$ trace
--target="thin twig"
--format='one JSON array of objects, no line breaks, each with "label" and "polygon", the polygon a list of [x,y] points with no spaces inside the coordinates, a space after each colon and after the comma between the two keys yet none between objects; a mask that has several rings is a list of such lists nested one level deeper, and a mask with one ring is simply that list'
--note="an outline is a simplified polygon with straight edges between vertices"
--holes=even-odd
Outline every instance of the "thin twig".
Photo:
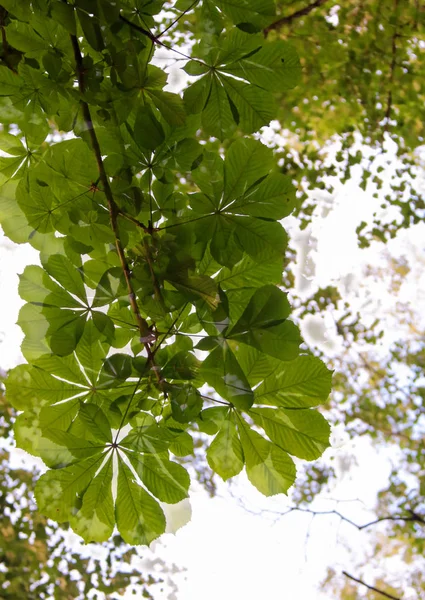
[{"label": "thin twig", "polygon": [[233,408],[233,404],[231,403],[216,399],[206,395],[200,394],[202,398],[225,406],[229,408]]},{"label": "thin twig", "polygon": [[375,587],[365,583],[365,582],[351,575],[345,571],[342,571],[342,574],[352,580],[364,586],[370,590],[382,595],[383,596],[392,600],[401,600],[400,598],[392,595]]},{"label": "thin twig", "polygon": [[388,516],[380,517],[360,525],[334,509],[322,511],[316,511],[308,508],[304,508],[296,506],[293,506],[288,508],[285,512],[280,512],[268,510],[262,512],[277,514],[283,517],[293,512],[300,512],[310,514],[313,516],[335,516],[352,526],[361,531],[382,522],[389,521],[413,522],[425,525],[425,518],[411,510],[407,510],[409,515]]},{"label": "thin twig", "polygon": [[150,39],[154,44],[156,43],[160,45],[163,45],[158,38],[158,37],[153,34],[148,30],[142,27],[131,21],[122,15],[120,13],[119,18],[119,20],[125,23],[129,26]]},{"label": "thin twig", "polygon": [[145,29],[134,23],[125,17],[120,14],[119,19],[124,22],[129,26],[150,39],[154,45],[157,44],[170,51],[178,54],[184,58],[188,60],[192,60],[201,64],[205,66],[209,66],[202,59],[194,58],[160,41],[159,37],[163,32],[160,33],[159,36],[156,36],[149,31]]},{"label": "thin twig", "polygon": [[274,22],[263,30],[264,37],[267,37],[269,32],[273,30],[277,30],[284,26],[291,24],[295,20],[303,16],[307,15],[315,9],[325,4],[328,0],[315,0],[314,2],[299,10],[291,14],[281,18]]},{"label": "thin twig", "polygon": [[296,507],[292,507],[287,511],[283,515],[293,511],[303,512],[314,515],[333,515],[339,517],[342,521],[346,522],[356,528],[360,531],[384,521],[392,521],[417,522],[425,525],[425,519],[415,513],[410,512],[411,516],[386,516],[378,518],[361,525],[356,523],[336,510],[322,511],[315,511],[311,509]]},{"label": "thin twig", "polygon": [[152,233],[152,231],[156,231],[156,229],[154,228],[150,228],[145,225],[137,219],[131,215],[122,210],[123,209],[118,208],[118,215],[127,220],[131,222],[141,229],[146,233]]},{"label": "thin twig", "polygon": [[170,29],[186,14],[200,1],[198,0],[194,0],[194,2],[186,9],[175,19],[174,19],[170,25],[169,25],[162,31],[158,34],[157,38],[159,38],[163,35]]},{"label": "thin twig", "polygon": [[[91,144],[95,155],[99,173],[100,180],[103,186],[108,205],[111,227],[114,234],[117,253],[119,257],[127,286],[130,305],[137,324],[140,336],[140,340],[144,345],[151,367],[155,367],[150,344],[152,337],[152,332],[146,320],[141,316],[131,279],[131,274],[122,244],[118,227],[117,218],[119,214],[119,210],[115,202],[103,161],[100,146],[94,129],[89,107],[87,103],[84,99],[85,88],[83,60],[79,45],[78,38],[74,35],[70,35],[72,45],[76,64],[76,70],[81,98],[81,105],[86,128],[90,137]],[[154,369],[159,382],[161,376],[156,369]]]}]

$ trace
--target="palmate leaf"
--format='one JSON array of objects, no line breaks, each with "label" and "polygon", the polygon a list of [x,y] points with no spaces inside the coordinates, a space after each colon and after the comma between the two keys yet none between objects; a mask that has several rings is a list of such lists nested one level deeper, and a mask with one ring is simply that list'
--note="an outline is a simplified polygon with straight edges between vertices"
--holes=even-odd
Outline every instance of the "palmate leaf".
[{"label": "palmate leaf", "polygon": [[[44,269],[37,266],[28,266],[20,277],[19,291],[22,297],[30,302],[21,309],[19,321],[26,336],[22,346],[23,355],[32,361],[50,350],[60,356],[65,356],[74,351],[83,333],[87,323],[92,323],[105,340],[113,342],[115,333],[113,321],[106,314],[91,309],[86,290],[85,285],[96,286],[90,279],[85,277],[83,268],[77,268],[64,254],[54,254],[44,261]],[[103,306],[100,297],[97,293],[91,307]],[[107,284],[103,277],[99,285],[104,292]],[[103,304],[110,300],[103,298]],[[87,321],[90,313],[92,320]],[[109,275],[110,269],[104,275]]]},{"label": "palmate leaf", "polygon": [[[114,408],[113,403],[118,397],[134,391],[134,383],[116,379],[105,372],[104,367],[109,346],[100,340],[100,334],[89,321],[74,353],[65,357],[53,355],[45,355],[38,358],[33,365],[23,365],[11,370],[7,383],[7,393],[11,404],[20,410],[24,410],[23,414],[18,417],[15,429],[25,448],[29,452],[37,454],[38,440],[44,429],[52,428],[66,430],[72,425],[71,431],[81,432],[81,426],[91,440],[90,430],[96,427],[102,427],[93,414],[85,418],[86,405],[83,404],[83,413],[76,421],[76,416],[80,409],[82,403],[91,403],[104,410],[110,423],[118,427],[122,417],[120,410]],[[29,415],[25,414],[27,410],[33,411]],[[140,391],[135,394],[136,401]],[[107,430],[103,424],[103,431]]]},{"label": "palmate leaf", "polygon": [[123,448],[135,470],[131,470],[122,454],[118,453],[117,494],[115,504],[115,515],[112,485],[114,476],[113,445],[108,442],[97,445],[68,433],[49,429],[40,452],[47,464],[56,468],[42,476],[36,486],[36,498],[41,510],[48,516],[62,520],[61,517],[69,518],[73,527],[87,542],[104,541],[110,537],[116,521],[120,533],[124,540],[133,544],[148,544],[165,531],[165,517],[157,501],[137,480],[136,475],[157,498],[168,503],[175,503],[186,497],[190,481],[186,469],[167,459],[167,452],[157,455],[143,455],[134,448]]},{"label": "palmate leaf", "polygon": [[[195,57],[203,61],[209,71],[185,91],[185,102],[187,110],[191,112],[202,112],[202,123],[206,132],[222,140],[230,136],[237,127],[246,133],[250,133],[269,123],[273,119],[276,109],[275,99],[272,92],[281,92],[296,85],[300,79],[301,69],[297,54],[292,47],[280,40],[265,43],[260,35],[251,35],[241,30],[251,21],[247,20],[229,32],[211,40],[210,36],[195,48]],[[223,3],[231,10],[232,17],[246,15],[248,20],[252,14],[260,15],[248,4],[240,0],[240,5]],[[202,74],[193,68],[196,64],[193,60],[186,69],[189,74]],[[270,14],[270,7],[265,11]]]},{"label": "palmate leaf", "polygon": [[210,253],[217,262],[230,268],[241,260],[243,251],[258,262],[269,261],[277,261],[282,258],[287,242],[286,233],[280,224],[270,219],[270,214],[275,219],[288,215],[296,205],[294,191],[291,183],[284,177],[276,173],[270,174],[272,155],[269,149],[259,142],[251,139],[240,138],[231,145],[224,161],[204,155],[204,160],[193,173],[193,178],[203,193],[191,194],[189,200],[193,211],[199,216],[194,225],[197,238],[205,242],[210,239]]}]

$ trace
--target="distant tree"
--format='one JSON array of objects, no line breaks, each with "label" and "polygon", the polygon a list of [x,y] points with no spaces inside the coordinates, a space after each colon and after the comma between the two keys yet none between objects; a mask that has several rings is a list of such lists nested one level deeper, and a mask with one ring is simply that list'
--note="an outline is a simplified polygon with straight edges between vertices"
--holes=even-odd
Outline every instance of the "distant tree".
[{"label": "distant tree", "polygon": [[[280,106],[278,131],[283,130],[283,139],[279,140],[283,172],[290,173],[300,186],[300,196],[304,199],[299,210],[306,226],[316,205],[313,190],[333,191],[332,175],[345,182],[360,170],[360,185],[376,197],[386,209],[393,208],[388,217],[377,216],[374,223],[364,223],[359,231],[360,240],[365,246],[373,239],[387,240],[403,228],[422,221],[425,216],[425,205],[423,200],[424,178],[424,158],[421,149],[425,142],[423,108],[425,101],[425,6],[417,0],[347,0],[343,2],[336,0],[297,0],[293,2],[278,2],[279,17],[264,30],[269,39],[285,39],[298,50],[302,67],[302,82],[297,87],[286,91]],[[396,145],[396,165],[392,155],[389,140]]]}]

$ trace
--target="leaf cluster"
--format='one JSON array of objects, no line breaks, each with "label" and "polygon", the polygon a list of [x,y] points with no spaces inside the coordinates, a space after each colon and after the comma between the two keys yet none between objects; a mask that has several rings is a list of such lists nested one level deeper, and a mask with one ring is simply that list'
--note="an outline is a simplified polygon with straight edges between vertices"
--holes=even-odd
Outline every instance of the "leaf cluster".
[{"label": "leaf cluster", "polygon": [[18,2],[3,0],[8,59],[0,68],[3,166],[1,220],[5,233],[16,243],[30,242],[40,253],[41,266],[29,265],[20,278],[20,295],[25,301],[18,319],[25,336],[21,349],[28,363],[15,368],[7,379],[7,398],[20,413],[14,429],[19,446],[44,460],[50,470],[39,479],[35,493],[39,509],[49,518],[69,523],[87,542],[108,540],[116,525],[123,539],[130,544],[148,544],[165,531],[165,518],[160,503],[177,503],[188,496],[189,475],[178,459],[193,453],[193,430],[214,436],[207,452],[209,466],[225,480],[238,474],[245,465],[250,481],[264,494],[286,493],[296,477],[293,456],[312,461],[328,446],[329,424],[315,409],[329,394],[331,374],[321,361],[300,351],[301,335],[289,318],[290,305],[280,285],[287,237],[280,221],[298,205],[290,179],[279,172],[272,151],[250,135],[276,116],[276,93],[296,84],[300,69],[296,52],[283,41],[267,41],[257,32],[273,18],[274,4],[268,0],[227,2],[175,3],[176,23],[193,9],[202,29],[185,71],[195,78],[181,96],[166,90],[167,75],[151,61],[156,48],[165,46],[159,24],[163,2],[90,0]]}]

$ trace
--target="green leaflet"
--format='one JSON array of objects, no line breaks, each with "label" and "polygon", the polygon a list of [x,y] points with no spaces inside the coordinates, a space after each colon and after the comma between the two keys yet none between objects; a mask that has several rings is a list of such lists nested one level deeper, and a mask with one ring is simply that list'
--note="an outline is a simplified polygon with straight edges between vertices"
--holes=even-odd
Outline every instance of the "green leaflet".
[{"label": "green leaflet", "polygon": [[233,352],[227,343],[224,341],[211,352],[208,357],[203,363],[200,370],[200,374],[207,383],[212,387],[224,398],[237,407],[243,409],[247,409],[251,407],[254,400],[254,395],[244,374]]},{"label": "green leaflet", "polygon": [[4,231],[15,243],[29,243],[40,252],[40,266],[29,265],[20,277],[19,292],[25,303],[17,320],[25,335],[21,350],[28,363],[11,370],[6,383],[8,401],[19,411],[14,428],[17,444],[45,461],[50,470],[39,479],[35,494],[40,509],[46,516],[69,524],[88,542],[107,540],[116,528],[129,544],[149,544],[165,531],[165,519],[158,501],[175,504],[188,496],[189,474],[172,456],[193,460],[199,444],[197,429],[212,437],[206,453],[209,466],[226,481],[246,467],[249,479],[263,494],[287,493],[296,473],[290,454],[310,460],[318,457],[328,445],[328,425],[311,407],[324,402],[330,390],[330,373],[317,358],[299,355],[300,333],[289,319],[290,309],[286,293],[280,287],[288,237],[280,221],[299,207],[291,177],[284,174],[271,149],[250,135],[277,118],[277,95],[297,84],[301,68],[294,48],[281,40],[266,40],[260,31],[276,19],[273,0],[178,1],[171,9],[182,15],[167,34],[173,36],[172,52],[189,52],[179,44],[187,21],[196,40],[184,71],[192,78],[182,94],[169,91],[166,70],[151,63],[162,32],[163,0],[119,3],[77,0],[68,4],[58,0],[32,3],[31,10],[12,0],[4,0],[6,48],[0,69],[0,220]]},{"label": "green leaflet", "polygon": [[39,509],[44,514],[48,517],[61,522],[67,521],[77,508],[78,502],[78,496],[86,489],[100,465],[101,456],[94,456],[81,461],[62,469],[51,470],[41,476],[36,486],[35,495]]},{"label": "green leaflet", "polygon": [[330,391],[332,374],[318,358],[307,356],[301,356],[286,364],[282,367],[274,366],[274,371],[255,389],[256,403],[274,406],[280,406],[284,408],[307,408],[323,403],[326,399]]},{"label": "green leaflet", "polygon": [[164,502],[171,504],[181,501],[188,496],[188,490],[190,482],[189,476],[187,472],[183,467],[176,463],[168,460],[160,455],[151,455],[129,454],[129,458],[142,482],[155,497]]},{"label": "green leaflet", "polygon": [[141,487],[136,483],[133,475],[130,470],[120,458],[120,466],[118,482],[118,488],[115,512],[116,521],[120,534],[127,543],[136,545],[141,544],[148,545],[155,539],[165,531],[165,517],[158,503]]},{"label": "green leaflet", "polygon": [[256,424],[262,427],[272,441],[291,454],[307,460],[313,460],[319,457],[329,445],[330,426],[321,414],[313,410],[292,410],[264,408],[257,408],[250,411],[250,415]]},{"label": "green leaflet", "polygon": [[275,14],[275,6],[273,0],[253,0],[248,3],[243,0],[237,0],[233,1],[225,0],[220,0],[215,3],[227,16],[229,16],[236,25],[241,24],[246,24],[251,23],[260,27],[263,25],[268,23]]},{"label": "green leaflet", "polygon": [[219,431],[210,445],[207,452],[207,459],[211,468],[222,477],[225,481],[230,478],[238,474],[242,469],[244,465],[244,458],[241,443],[237,434],[235,423],[229,419],[225,419]]},{"label": "green leaflet", "polygon": [[107,463],[96,476],[92,481],[90,485],[83,495],[81,507],[71,517],[70,522],[75,532],[79,534],[85,540],[92,542],[101,542],[109,538],[112,534],[115,523],[114,508],[112,492],[113,463],[110,456]]},{"label": "green leaflet", "polygon": [[298,355],[298,347],[301,340],[299,332],[295,325],[286,320],[290,310],[286,295],[276,287],[271,285],[262,287],[256,291],[238,322],[226,333],[227,337],[235,341],[250,345],[265,353],[281,360],[293,360]]},{"label": "green leaflet", "polygon": [[294,463],[287,453],[279,447],[268,441],[249,427],[244,419],[238,418],[238,429],[245,458],[248,478],[255,487],[262,493],[267,496],[274,495],[280,493],[286,493],[294,481],[296,472]]}]

